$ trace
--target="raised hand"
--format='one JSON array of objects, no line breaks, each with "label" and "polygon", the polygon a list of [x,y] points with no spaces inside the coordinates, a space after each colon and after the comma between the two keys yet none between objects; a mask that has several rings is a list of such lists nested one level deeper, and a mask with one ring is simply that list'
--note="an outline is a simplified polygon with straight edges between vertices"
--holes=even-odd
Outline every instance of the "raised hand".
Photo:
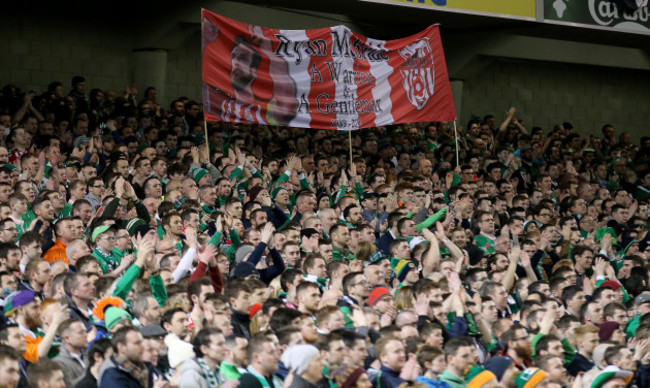
[{"label": "raised hand", "polygon": [[267,244],[268,246],[273,236],[275,229],[272,223],[271,222],[267,222],[262,230],[261,235],[261,240]]},{"label": "raised hand", "polygon": [[217,252],[216,248],[212,245],[209,244],[199,253],[198,258],[199,256],[199,261],[204,263],[209,266],[210,261],[215,257]]},{"label": "raised hand", "polygon": [[187,227],[186,227],[184,232],[186,239],[187,244],[190,248],[197,249],[198,245],[197,232],[193,227],[189,226]]}]

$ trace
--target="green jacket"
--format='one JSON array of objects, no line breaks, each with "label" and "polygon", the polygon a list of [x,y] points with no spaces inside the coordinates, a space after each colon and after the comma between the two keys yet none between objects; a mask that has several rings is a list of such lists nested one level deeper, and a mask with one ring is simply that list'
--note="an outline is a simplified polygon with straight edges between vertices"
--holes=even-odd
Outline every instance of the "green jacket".
[{"label": "green jacket", "polygon": [[467,386],[463,378],[461,378],[448,371],[448,369],[445,369],[442,374],[438,376],[438,379],[447,383],[453,388],[463,388],[467,387]]},{"label": "green jacket", "polygon": [[332,245],[332,261],[351,260],[356,260],[356,256],[349,250],[344,248],[339,248]]},{"label": "green jacket", "polygon": [[239,379],[242,375],[242,374],[236,366],[224,360],[220,365],[219,370],[219,371],[223,376],[226,381]]},{"label": "green jacket", "polygon": [[[136,280],[140,277],[141,268],[134,264],[127,269],[122,277],[117,284],[113,293],[112,296],[119,297],[124,300],[127,301],[127,296],[131,290]],[[159,273],[150,277],[149,280],[153,296],[161,307],[164,305],[168,297],[165,285]]]}]

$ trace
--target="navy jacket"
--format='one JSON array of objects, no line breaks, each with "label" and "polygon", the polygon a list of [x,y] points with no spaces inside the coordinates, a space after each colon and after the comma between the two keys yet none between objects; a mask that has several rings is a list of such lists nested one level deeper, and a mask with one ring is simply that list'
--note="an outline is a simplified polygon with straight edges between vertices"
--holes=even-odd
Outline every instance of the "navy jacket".
[{"label": "navy jacket", "polygon": [[387,367],[382,365],[378,374],[373,378],[371,382],[373,388],[396,388],[405,381],[399,376],[400,372],[396,372],[392,370]]},{"label": "navy jacket", "polygon": [[566,370],[570,375],[575,377],[580,372],[585,372],[591,370],[596,365],[590,361],[584,356],[578,353],[577,352],[573,361],[566,365]]},{"label": "navy jacket", "polygon": [[378,250],[382,252],[386,257],[391,257],[390,250],[389,251],[390,244],[394,239],[391,233],[387,230],[377,241],[377,246]]},{"label": "navy jacket", "polygon": [[124,388],[148,388],[153,386],[153,375],[150,369],[148,371],[148,387],[143,387],[138,380],[119,366],[112,357],[110,359],[111,367],[107,368],[101,376],[101,379],[99,384],[99,388],[112,388],[117,387]]}]

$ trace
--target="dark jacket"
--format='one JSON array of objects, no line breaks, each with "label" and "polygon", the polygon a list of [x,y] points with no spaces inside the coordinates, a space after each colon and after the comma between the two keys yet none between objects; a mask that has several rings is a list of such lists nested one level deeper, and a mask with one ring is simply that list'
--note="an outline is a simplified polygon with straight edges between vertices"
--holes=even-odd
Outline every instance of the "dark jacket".
[{"label": "dark jacket", "polygon": [[396,388],[405,381],[399,376],[400,372],[396,372],[392,370],[387,367],[382,365],[378,374],[371,381],[373,388]]},{"label": "dark jacket", "polygon": [[18,284],[17,289],[19,291],[27,290],[32,291],[41,299],[39,300],[45,300],[44,296],[43,291],[37,291],[33,288],[29,282],[23,279],[21,280],[20,280]]},{"label": "dark jacket", "polygon": [[591,370],[596,365],[591,361],[590,361],[583,355],[576,353],[575,358],[570,363],[566,365],[566,369],[568,373],[572,376],[577,376],[579,372],[585,372]]},{"label": "dark jacket", "polygon": [[378,250],[382,252],[386,257],[390,257],[391,256],[389,246],[390,248],[390,244],[394,239],[392,235],[388,229],[377,241],[377,246]]},{"label": "dark jacket", "polygon": [[231,309],[232,311],[231,323],[233,327],[233,335],[245,338],[249,341],[251,337],[250,332],[250,319],[248,313],[244,313]]},{"label": "dark jacket", "polygon": [[291,384],[288,388],[329,388],[329,381],[325,378],[321,379],[318,383],[314,384],[306,380],[299,375],[295,375]]},{"label": "dark jacket", "polygon": [[650,387],[650,365],[643,365],[641,362],[637,361],[637,369],[631,381],[628,386],[631,387],[635,386],[640,387]]},{"label": "dark jacket", "polygon": [[82,321],[87,331],[91,331],[93,326],[92,321],[81,312],[74,301],[70,297],[66,295],[65,297],[68,303],[68,307],[70,308],[70,317],[74,319],[78,319]]},{"label": "dark jacket", "polygon": [[111,357],[104,362],[100,371],[100,379],[99,388],[112,388],[116,387],[125,388],[148,388],[153,386],[153,375],[149,369],[147,387],[142,387],[139,381],[126,371],[119,365],[115,361],[113,357]]},{"label": "dark jacket", "polygon": [[96,378],[89,372],[91,371],[87,371],[86,375],[73,387],[76,388],[97,388],[98,386],[98,382]]},{"label": "dark jacket", "polygon": [[[263,269],[258,271],[259,273],[260,280],[266,284],[269,285],[272,280],[283,273],[286,267],[283,258],[277,249],[271,247],[269,251],[273,264]],[[266,243],[260,242],[246,261],[256,266],[261,259],[263,254],[267,247]]]}]

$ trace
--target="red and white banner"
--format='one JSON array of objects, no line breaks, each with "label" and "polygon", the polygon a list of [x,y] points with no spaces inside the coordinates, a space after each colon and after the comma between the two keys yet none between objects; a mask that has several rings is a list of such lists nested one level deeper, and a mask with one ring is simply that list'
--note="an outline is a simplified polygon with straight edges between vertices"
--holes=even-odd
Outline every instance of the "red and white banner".
[{"label": "red and white banner", "polygon": [[456,119],[449,80],[438,26],[432,26],[414,36],[390,41],[376,40],[359,35],[344,26],[310,30],[283,30],[258,27],[230,19],[202,9],[203,91],[205,117],[211,121],[240,122],[310,128],[349,130],[406,122],[451,121]]}]

